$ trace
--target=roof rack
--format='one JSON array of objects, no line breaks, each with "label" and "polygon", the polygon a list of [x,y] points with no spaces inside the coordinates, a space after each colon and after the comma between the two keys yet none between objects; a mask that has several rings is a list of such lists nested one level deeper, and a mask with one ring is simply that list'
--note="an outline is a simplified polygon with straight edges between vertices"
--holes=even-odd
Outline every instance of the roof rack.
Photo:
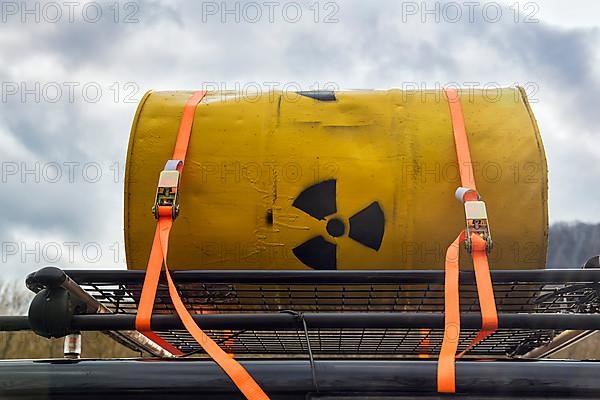
[{"label": "roof rack", "polygon": [[[257,270],[253,271],[177,271],[173,274],[182,298],[200,326],[226,350],[241,358],[265,357],[305,358],[308,352],[311,357],[320,358],[436,357],[440,349],[443,333],[443,271],[289,271]],[[600,269],[562,270],[494,270],[492,274],[499,317],[499,330],[469,351],[466,357],[519,358],[537,358],[546,357],[572,344],[600,328]],[[6,321],[5,329],[32,329],[45,337],[59,337],[82,331],[103,331],[134,350],[162,357],[170,355],[135,331],[135,316],[145,271],[85,270],[63,270],[47,267],[29,275],[26,282],[28,287],[38,294],[32,303],[29,317],[14,317]],[[199,354],[203,351],[183,328],[170,303],[166,283],[163,276],[158,289],[151,328],[188,356]],[[460,347],[464,348],[477,333],[481,323],[474,273],[460,272],[462,324]]]},{"label": "roof rack", "polygon": [[[444,321],[443,310],[444,272],[439,270],[397,271],[294,271],[258,270],[254,271],[175,271],[173,277],[183,300],[198,324],[226,351],[234,354],[274,399],[365,399],[442,398],[435,389],[436,358],[441,345]],[[45,337],[66,337],[65,344],[84,331],[101,331],[130,348],[161,360],[48,360],[0,362],[0,393],[3,398],[85,394],[91,400],[119,392],[117,398],[161,398],[168,387],[170,398],[191,393],[209,394],[212,399],[232,399],[239,396],[220,369],[202,356],[202,350],[182,326],[171,305],[165,278],[161,276],[151,323],[152,329],[186,354],[187,358],[170,359],[171,354],[135,331],[135,319],[145,271],[69,270],[47,267],[29,275],[25,284],[36,293],[27,316],[0,317],[0,331],[32,330]],[[589,269],[517,270],[495,270],[491,272],[499,318],[499,330],[467,352],[457,364],[457,396],[444,398],[474,399],[483,394],[490,399],[508,399],[517,394],[521,398],[598,398],[600,362],[539,360],[569,346],[600,329],[600,269]],[[478,332],[481,322],[474,273],[461,271],[461,348],[465,347]]]}]

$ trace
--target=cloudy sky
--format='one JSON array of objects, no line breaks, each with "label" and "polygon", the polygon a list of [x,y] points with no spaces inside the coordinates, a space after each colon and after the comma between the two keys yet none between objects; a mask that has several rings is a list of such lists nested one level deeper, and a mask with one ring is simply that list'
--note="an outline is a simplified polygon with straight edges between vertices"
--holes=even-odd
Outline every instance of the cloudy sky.
[{"label": "cloudy sky", "polygon": [[130,124],[138,101],[147,89],[192,89],[210,81],[234,90],[249,83],[262,85],[276,81],[280,88],[292,83],[306,89],[320,88],[329,83],[339,88],[391,88],[413,83],[431,88],[451,82],[526,86],[543,135],[549,165],[551,221],[600,222],[600,203],[597,199],[600,176],[600,156],[598,151],[600,78],[600,3],[594,0],[519,2],[441,2],[361,1],[233,2],[151,1],[59,2],[2,2],[0,18],[0,79],[1,83],[0,128],[2,179],[0,238],[2,245],[2,276],[20,278],[27,272],[51,263],[72,269],[79,266],[124,267],[122,224],[122,176]]}]

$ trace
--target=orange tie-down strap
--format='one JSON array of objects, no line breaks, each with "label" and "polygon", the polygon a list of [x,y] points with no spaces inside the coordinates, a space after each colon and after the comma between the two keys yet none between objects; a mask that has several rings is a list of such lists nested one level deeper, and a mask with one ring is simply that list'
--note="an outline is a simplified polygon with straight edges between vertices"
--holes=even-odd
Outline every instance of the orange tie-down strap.
[{"label": "orange tie-down strap", "polygon": [[477,234],[471,234],[472,246],[472,257],[475,273],[478,295],[482,317],[482,328],[466,349],[456,356],[460,339],[459,261],[460,248],[465,239],[465,234],[463,230],[447,250],[445,265],[445,286],[444,290],[445,316],[444,334],[438,362],[437,380],[439,392],[450,393],[455,393],[455,357],[459,358],[465,353],[490,335],[494,333],[498,326],[498,322],[494,296],[487,257],[486,242]]},{"label": "orange tie-down strap", "polygon": [[[493,289],[487,255],[487,248],[486,243],[478,234],[471,234],[472,251],[471,251],[482,318],[482,328],[468,346],[457,357],[457,352],[460,339],[459,261],[460,247],[465,240],[465,232],[463,230],[447,250],[445,265],[445,325],[442,346],[439,356],[437,376],[438,392],[454,393],[456,389],[455,376],[455,359],[461,357],[480,342],[495,332],[498,326],[498,320]],[[468,141],[460,98],[457,90],[449,88],[446,92],[450,110],[456,150],[462,186],[472,190],[464,194],[464,201],[473,201],[478,200]]]},{"label": "orange tie-down strap", "polygon": [[462,186],[471,189],[476,192],[475,178],[473,172],[471,156],[462,107],[459,94],[456,89],[446,89],[445,91],[449,106],[452,125],[459,172]]},{"label": "orange tie-down strap", "polygon": [[[232,358],[196,324],[192,316],[183,303],[168,268],[167,261],[169,238],[173,222],[173,211],[171,206],[158,206],[158,219],[139,304],[136,319],[136,329],[142,333],[150,339],[175,355],[183,355],[180,351],[151,330],[151,319],[161,271],[164,265],[171,300],[180,319],[186,329],[204,350],[224,371],[248,400],[269,400],[267,395],[245,369],[237,361]],[[194,93],[185,106],[173,155],[173,160],[179,160],[177,170],[182,171],[191,133],[196,107],[206,94],[203,90]]]}]

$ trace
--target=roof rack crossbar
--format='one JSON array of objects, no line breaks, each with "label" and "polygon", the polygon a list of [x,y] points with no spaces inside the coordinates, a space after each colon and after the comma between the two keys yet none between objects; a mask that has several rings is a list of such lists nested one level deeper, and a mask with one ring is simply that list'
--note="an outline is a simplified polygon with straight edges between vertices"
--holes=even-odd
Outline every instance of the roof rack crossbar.
[{"label": "roof rack crossbar", "polygon": [[[444,314],[438,313],[302,313],[308,329],[391,329],[395,328],[440,329],[444,328]],[[304,330],[303,326],[296,316],[286,313],[258,313],[256,314],[194,314],[194,319],[203,329],[212,330]],[[579,329],[600,330],[600,315],[580,314],[512,314],[504,313],[499,315],[499,329]],[[135,315],[127,314],[92,314],[90,315],[74,315],[71,321],[71,327],[75,330],[130,330],[135,328]],[[183,325],[177,315],[169,314],[153,314],[152,319],[152,329],[157,331],[183,329]],[[480,313],[462,313],[461,318],[461,326],[466,329],[481,329]]]}]

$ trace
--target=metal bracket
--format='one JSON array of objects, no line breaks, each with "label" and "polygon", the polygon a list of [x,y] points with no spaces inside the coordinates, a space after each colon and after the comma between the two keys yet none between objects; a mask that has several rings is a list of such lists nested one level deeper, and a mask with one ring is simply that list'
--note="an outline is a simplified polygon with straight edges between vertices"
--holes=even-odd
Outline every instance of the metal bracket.
[{"label": "metal bracket", "polygon": [[[28,319],[29,327],[37,334],[46,337],[63,337],[69,334],[79,332],[79,330],[71,328],[73,316],[85,314],[103,314],[109,317],[113,312],[82,288],[63,271],[55,267],[46,267],[29,275],[26,280],[26,284],[29,289],[37,293],[30,305]],[[162,357],[173,357],[173,355],[145,337],[140,333],[134,330],[102,330],[108,335],[118,339],[123,344],[135,350],[139,348],[155,356]]]},{"label": "metal bracket", "polygon": [[64,350],[64,357],[68,359],[79,359],[81,355],[82,349],[82,336],[80,332],[72,333],[66,336],[65,335],[63,348]]}]

